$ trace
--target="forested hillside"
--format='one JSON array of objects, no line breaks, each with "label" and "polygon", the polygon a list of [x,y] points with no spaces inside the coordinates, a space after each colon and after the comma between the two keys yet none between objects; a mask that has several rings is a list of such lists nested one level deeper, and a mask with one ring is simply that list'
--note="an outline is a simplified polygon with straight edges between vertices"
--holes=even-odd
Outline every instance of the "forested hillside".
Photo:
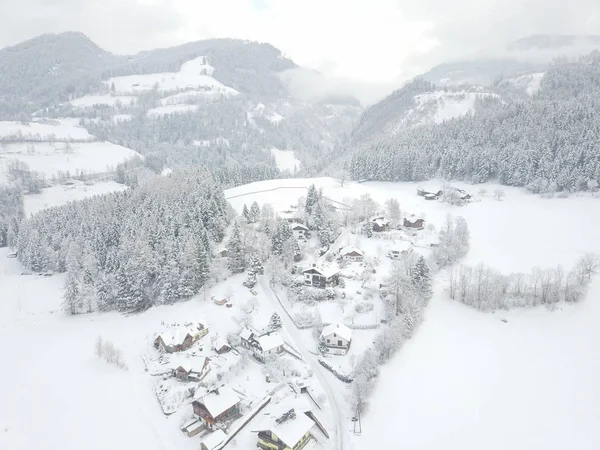
[{"label": "forested hillside", "polygon": [[199,291],[209,278],[212,246],[223,239],[228,220],[223,192],[206,171],[191,170],[182,172],[174,172],[170,177],[158,177],[154,182],[131,190],[92,198],[44,210],[24,223],[19,231],[16,248],[22,265],[33,271],[67,272],[65,287],[65,308],[72,313],[113,310],[131,311],[190,297]]},{"label": "forested hillside", "polygon": [[[346,156],[347,167],[355,179],[367,178],[390,181],[426,180],[438,176],[448,179],[460,179],[477,183],[496,179],[505,185],[526,186],[535,192],[553,192],[559,190],[595,189],[600,178],[600,53],[596,52],[575,62],[553,65],[542,78],[539,91],[525,100],[490,97],[479,100],[474,113],[439,123],[406,128],[397,134],[381,133],[379,140],[375,143],[350,147]],[[405,89],[409,92],[424,83],[417,81]]]}]

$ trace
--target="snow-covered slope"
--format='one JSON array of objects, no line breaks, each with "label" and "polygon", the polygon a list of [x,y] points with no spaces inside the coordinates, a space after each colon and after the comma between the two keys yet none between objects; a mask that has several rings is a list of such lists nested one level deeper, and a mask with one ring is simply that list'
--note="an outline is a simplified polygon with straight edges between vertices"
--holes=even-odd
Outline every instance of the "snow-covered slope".
[{"label": "snow-covered slope", "polygon": [[528,74],[513,78],[510,78],[502,81],[501,85],[505,83],[509,84],[520,90],[524,92],[528,95],[532,95],[536,93],[540,88],[541,81],[545,73],[534,73],[532,74]]},{"label": "snow-covered slope", "polygon": [[281,171],[288,171],[293,174],[300,169],[301,163],[294,155],[294,152],[289,150],[283,150],[272,148],[271,152],[275,158],[277,166]]},{"label": "snow-covered slope", "polygon": [[177,72],[171,72],[123,76],[110,78],[106,83],[112,88],[113,84],[117,93],[124,94],[150,90],[156,87],[160,91],[176,91],[180,90],[201,88],[212,93],[214,95],[235,95],[239,93],[236,90],[224,85],[211,76],[214,72],[214,68],[206,63],[206,58],[202,56],[182,64],[181,69]]},{"label": "snow-covered slope", "polygon": [[176,104],[168,104],[170,105],[161,106],[148,110],[147,113],[150,116],[162,116],[166,115],[171,114],[185,113],[194,111],[198,109],[198,105]]},{"label": "snow-covered slope", "polygon": [[17,143],[0,146],[0,172],[7,165],[10,160],[18,160],[27,164],[31,170],[41,173],[48,178],[69,172],[72,176],[81,171],[86,174],[110,172],[114,170],[115,166],[139,154],[133,150],[108,142],[63,143],[37,142],[35,143]]},{"label": "snow-covered slope", "polygon": [[61,141],[71,140],[84,141],[92,141],[96,139],[84,129],[74,124],[51,119],[38,119],[37,121],[33,121],[26,124],[13,121],[4,121],[0,122],[0,141],[10,142],[26,140],[31,141],[46,141],[50,140]]}]

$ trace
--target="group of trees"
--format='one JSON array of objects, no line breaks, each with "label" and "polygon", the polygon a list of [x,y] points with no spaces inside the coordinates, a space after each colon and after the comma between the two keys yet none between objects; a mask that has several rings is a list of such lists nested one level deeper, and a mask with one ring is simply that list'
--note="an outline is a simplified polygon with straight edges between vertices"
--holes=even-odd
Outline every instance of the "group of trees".
[{"label": "group of trees", "polygon": [[438,267],[442,267],[450,265],[468,253],[470,236],[467,222],[463,217],[448,215],[442,227],[439,232],[439,241],[438,246],[434,248],[432,256],[434,261]]},{"label": "group of trees", "polygon": [[[478,102],[475,113],[439,124],[425,125],[404,129],[397,133],[387,133],[372,120],[358,129],[363,133],[374,127],[381,133],[378,139],[357,146],[347,161],[348,169],[355,180],[366,178],[387,181],[418,181],[440,176],[447,179],[460,179],[478,183],[495,179],[506,185],[524,186],[532,191],[541,193],[565,190],[586,190],[600,182],[600,89],[600,53],[596,52],[575,63],[556,64],[544,74],[539,92],[527,99],[500,99],[490,96]],[[436,90],[434,86],[422,86],[427,83],[419,79],[405,88],[408,93]],[[363,123],[373,116],[373,112],[363,117]]]},{"label": "group of trees", "polygon": [[12,247],[16,246],[19,227],[24,216],[24,212],[22,190],[17,186],[0,186],[0,248],[9,246]]},{"label": "group of trees", "polygon": [[44,210],[21,223],[16,247],[19,259],[25,267],[35,271],[67,272],[65,283],[65,310],[69,313],[113,310],[131,311],[190,297],[199,291],[210,279],[212,246],[223,239],[228,222],[227,205],[220,187],[216,185],[205,170],[175,171],[170,177],[159,177],[155,181],[131,190],[92,198]]},{"label": "group of trees", "polygon": [[581,257],[571,271],[567,272],[560,266],[546,269],[535,268],[529,273],[516,273],[504,275],[482,264],[473,267],[464,265],[451,271],[448,283],[448,291],[451,298],[483,311],[492,311],[498,309],[509,309],[513,307],[529,307],[541,305],[552,305],[562,301],[575,302],[582,298],[585,292],[585,287],[589,282],[600,266],[600,259],[597,255],[589,253]]},{"label": "group of trees", "polygon": [[364,353],[354,370],[351,400],[358,412],[363,412],[369,396],[376,382],[380,365],[388,361],[395,352],[401,348],[405,341],[411,337],[414,331],[422,319],[423,312],[432,295],[431,280],[432,276],[429,265],[423,256],[406,258],[395,262],[386,280],[386,294],[385,294],[387,326],[376,336],[373,347]]}]

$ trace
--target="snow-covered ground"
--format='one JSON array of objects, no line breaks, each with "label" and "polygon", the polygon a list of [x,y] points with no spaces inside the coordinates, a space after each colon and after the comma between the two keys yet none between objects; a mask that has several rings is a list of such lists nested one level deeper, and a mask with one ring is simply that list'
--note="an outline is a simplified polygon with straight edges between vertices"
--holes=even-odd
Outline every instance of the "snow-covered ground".
[{"label": "snow-covered ground", "polygon": [[415,115],[421,116],[420,123],[441,123],[448,120],[466,115],[474,111],[476,100],[481,99],[487,96],[496,96],[490,93],[434,91],[415,96],[416,107],[410,112]]},{"label": "snow-covered ground", "polygon": [[292,174],[300,169],[301,162],[294,155],[294,151],[288,150],[283,150],[272,148],[271,151],[272,155],[275,157],[275,161],[277,166],[280,171],[288,171]]},{"label": "snow-covered ground", "polygon": [[96,140],[93,136],[89,134],[87,130],[74,124],[51,119],[39,119],[35,122],[24,124],[13,121],[0,121],[0,141],[4,139],[17,140],[27,140],[46,141],[50,140],[63,141],[69,140],[88,141]]},{"label": "snow-covered ground", "polygon": [[170,105],[161,106],[148,110],[147,113],[148,116],[164,116],[170,114],[174,114],[192,112],[198,109],[198,105],[178,104],[168,104]]},{"label": "snow-covered ground", "polygon": [[111,181],[98,182],[91,184],[87,184],[77,180],[73,180],[70,185],[56,185],[42,190],[39,194],[27,195],[24,198],[24,205],[26,216],[36,213],[43,209],[53,206],[59,206],[69,202],[107,193],[121,191],[128,188],[124,185]]},{"label": "snow-covered ground", "polygon": [[48,142],[18,143],[0,146],[0,173],[4,169],[9,160],[18,160],[27,164],[31,170],[41,173],[48,179],[59,174],[68,172],[73,175],[80,171],[87,174],[108,172],[114,170],[114,166],[140,154],[133,150],[108,142],[67,143],[63,142],[52,143]]},{"label": "snow-covered ground", "polygon": [[135,101],[135,96],[116,96],[105,94],[107,95],[87,95],[73,100],[68,103],[77,108],[82,108],[100,106],[104,106],[115,107],[119,105],[128,106],[132,105]]},{"label": "snow-covered ground", "polygon": [[205,57],[198,57],[183,64],[178,72],[171,72],[123,76],[110,78],[106,83],[110,86],[114,84],[116,92],[120,94],[125,94],[150,90],[157,86],[159,91],[168,91],[187,90],[201,88],[211,92],[215,95],[235,95],[239,93],[234,89],[224,85],[211,76],[215,69],[206,63]]}]

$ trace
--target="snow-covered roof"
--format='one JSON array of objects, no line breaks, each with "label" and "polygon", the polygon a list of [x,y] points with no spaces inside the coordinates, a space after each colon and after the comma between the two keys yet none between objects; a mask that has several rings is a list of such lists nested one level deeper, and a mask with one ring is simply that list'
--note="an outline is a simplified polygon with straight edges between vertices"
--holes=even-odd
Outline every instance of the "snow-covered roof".
[{"label": "snow-covered roof", "polygon": [[340,254],[344,255],[349,254],[355,252],[362,256],[363,254],[364,253],[360,250],[354,247],[347,246],[340,249]]},{"label": "snow-covered roof", "polygon": [[195,421],[189,421],[191,422],[183,427],[188,433],[192,433],[197,430],[204,427],[203,423],[197,420],[193,420]]},{"label": "snow-covered roof", "polygon": [[270,424],[265,428],[272,432],[290,448],[294,448],[306,433],[310,431],[315,424],[314,421],[301,411],[295,411],[295,418],[290,417],[278,424],[277,420],[281,415],[272,418]]},{"label": "snow-covered roof", "polygon": [[413,223],[419,220],[424,220],[421,216],[417,215],[413,215],[410,217],[405,217],[405,219]]},{"label": "snow-covered roof", "polygon": [[266,334],[258,337],[257,339],[263,351],[268,351],[284,345],[283,339],[281,337],[277,332],[271,332],[273,333]]},{"label": "snow-covered roof", "polygon": [[187,361],[178,365],[177,368],[181,367],[188,373],[193,372],[191,371],[200,373],[207,361],[207,357],[201,356],[203,357],[196,358]]},{"label": "snow-covered roof", "polygon": [[166,331],[159,336],[162,340],[165,345],[170,346],[182,344],[188,335],[192,335],[193,331],[186,328],[176,328],[178,329]]},{"label": "snow-covered roof", "polygon": [[408,241],[402,240],[395,242],[391,248],[389,249],[392,251],[403,252],[408,250],[412,247],[412,243]]},{"label": "snow-covered roof", "polygon": [[240,333],[239,335],[241,339],[248,340],[250,339],[253,333],[249,330],[247,329],[243,329]]},{"label": "snow-covered roof", "polygon": [[292,230],[302,229],[303,230],[308,231],[309,229],[305,225],[298,223],[295,224],[291,226]]},{"label": "snow-covered roof", "polygon": [[428,186],[424,186],[419,188],[420,191],[436,194],[442,190],[440,189],[442,188],[430,185]]},{"label": "snow-covered roof", "polygon": [[213,349],[218,350],[225,346],[230,347],[229,343],[228,342],[224,337],[218,336],[214,341],[213,345]]},{"label": "snow-covered roof", "polygon": [[216,417],[238,403],[240,399],[233,389],[226,386],[223,386],[210,392],[197,401],[203,404],[207,411],[214,417]]},{"label": "snow-covered roof", "polygon": [[371,219],[372,222],[382,225],[388,224],[390,222],[383,216],[376,216]]},{"label": "snow-covered roof", "polygon": [[208,450],[212,450],[224,441],[226,440],[227,436],[221,429],[217,429],[210,434],[202,441],[203,446]]},{"label": "snow-covered roof", "polygon": [[321,267],[310,267],[304,270],[303,273],[313,270],[314,270],[318,272],[323,276],[327,278],[329,278],[339,273],[340,272],[339,268],[338,268],[334,266],[323,266]]},{"label": "snow-covered roof", "polygon": [[335,333],[344,339],[350,341],[352,337],[352,330],[346,326],[342,324],[332,324],[325,327],[324,328],[321,334],[322,338],[323,337],[329,336]]}]

